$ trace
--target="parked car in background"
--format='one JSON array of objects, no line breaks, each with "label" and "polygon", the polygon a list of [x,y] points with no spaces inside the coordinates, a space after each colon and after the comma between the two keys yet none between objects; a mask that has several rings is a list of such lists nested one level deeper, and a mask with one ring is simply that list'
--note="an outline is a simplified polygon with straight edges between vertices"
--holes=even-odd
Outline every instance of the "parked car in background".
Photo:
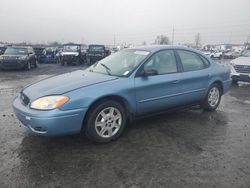
[{"label": "parked car in background", "polygon": [[103,45],[92,44],[90,45],[89,46],[89,47],[87,51],[87,59],[89,65],[90,63],[90,65],[106,57],[111,54],[111,51],[108,49]]},{"label": "parked car in background", "polygon": [[113,47],[115,48],[111,48],[111,54],[115,53],[119,51],[118,48]]},{"label": "parked car in background", "polygon": [[59,58],[61,65],[67,65],[74,64],[79,65],[85,62],[86,62],[86,53],[82,52],[81,49],[81,45],[79,44],[65,44],[63,47],[62,52],[60,54]]},{"label": "parked car in background", "polygon": [[44,49],[42,54],[39,59],[39,62],[42,63],[57,63],[57,59],[56,55],[58,50],[57,49],[56,47],[48,47]]},{"label": "parked car in background", "polygon": [[224,53],[224,58],[227,59],[234,59],[240,56],[242,54],[240,52],[234,51],[229,51]]},{"label": "parked car in background", "polygon": [[41,63],[41,59],[44,54],[43,55],[43,50],[46,48],[42,47],[33,47],[36,57],[38,62]]},{"label": "parked car in background", "polygon": [[223,57],[223,53],[219,51],[212,50],[210,51],[204,51],[203,53],[207,56],[211,58],[216,58],[221,59]]},{"label": "parked car in background", "polygon": [[2,46],[4,47],[0,47],[0,55],[4,54],[4,53],[6,49],[6,47]]},{"label": "parked car in background", "polygon": [[250,50],[246,50],[248,51],[243,52],[243,54],[239,57],[235,59],[230,62],[231,68],[231,75],[233,82],[233,83],[237,83],[239,81],[243,81],[250,82]]},{"label": "parked car in background", "polygon": [[217,63],[211,60],[198,51],[183,47],[167,46],[162,45],[160,46],[153,46],[133,48],[119,51],[101,60],[87,69],[68,73],[49,78],[38,82],[27,87],[20,92],[13,101],[14,110],[18,119],[33,132],[39,135],[45,135],[49,136],[70,134],[77,133],[84,131],[89,138],[97,142],[106,143],[116,139],[121,135],[126,125],[126,121],[170,110],[199,104],[206,110],[211,111],[216,110],[221,100],[221,96],[229,90],[231,84],[230,71],[228,66]]},{"label": "parked car in background", "polygon": [[33,67],[37,67],[37,62],[35,53],[32,47],[24,47],[15,46],[11,47],[7,47],[3,55],[0,56],[0,68],[3,69],[25,69],[29,70]]}]

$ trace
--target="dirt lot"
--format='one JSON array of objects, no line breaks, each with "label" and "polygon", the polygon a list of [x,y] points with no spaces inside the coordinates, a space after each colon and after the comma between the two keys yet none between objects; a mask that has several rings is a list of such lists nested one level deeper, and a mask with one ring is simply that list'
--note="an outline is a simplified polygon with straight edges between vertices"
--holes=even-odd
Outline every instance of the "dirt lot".
[{"label": "dirt lot", "polygon": [[29,71],[0,71],[0,187],[132,187],[242,187],[250,187],[250,85],[242,83],[238,86],[233,86],[230,91],[223,97],[221,105],[217,111],[211,113],[203,112],[199,109],[187,110],[163,115],[134,122],[128,125],[122,137],[115,142],[104,145],[92,143],[83,136],[79,135],[51,138],[43,138],[33,135],[20,124],[13,113],[11,102],[16,92],[26,85],[40,79],[56,74],[84,68],[85,67],[61,67],[57,65],[40,65],[40,68]]}]

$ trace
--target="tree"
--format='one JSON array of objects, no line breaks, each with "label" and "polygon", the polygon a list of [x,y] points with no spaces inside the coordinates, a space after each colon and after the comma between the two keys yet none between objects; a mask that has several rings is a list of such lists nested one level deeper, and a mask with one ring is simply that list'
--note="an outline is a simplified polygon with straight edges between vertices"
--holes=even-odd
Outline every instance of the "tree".
[{"label": "tree", "polygon": [[142,44],[144,47],[146,45],[146,41],[143,41]]},{"label": "tree", "polygon": [[169,38],[166,36],[162,35],[158,35],[155,40],[155,44],[162,44],[160,45],[165,44],[169,44]]},{"label": "tree", "polygon": [[201,42],[201,37],[200,33],[197,33],[195,36],[195,46],[198,47],[200,46]]}]

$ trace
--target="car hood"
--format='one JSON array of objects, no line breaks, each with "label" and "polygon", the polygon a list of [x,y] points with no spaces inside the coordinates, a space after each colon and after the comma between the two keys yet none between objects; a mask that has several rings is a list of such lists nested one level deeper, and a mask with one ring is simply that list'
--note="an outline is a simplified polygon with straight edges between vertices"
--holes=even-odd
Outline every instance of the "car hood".
[{"label": "car hood", "polygon": [[236,65],[250,65],[250,57],[241,57],[234,59],[232,62]]},{"label": "car hood", "polygon": [[101,74],[90,72],[86,70],[86,71],[79,70],[77,71],[76,71],[60,75],[59,75],[45,79],[38,82],[30,85],[25,88],[24,88],[22,92],[29,97],[31,101],[38,98],[43,96],[54,95],[59,95],[80,88],[109,81],[116,79],[118,79],[118,77]]}]

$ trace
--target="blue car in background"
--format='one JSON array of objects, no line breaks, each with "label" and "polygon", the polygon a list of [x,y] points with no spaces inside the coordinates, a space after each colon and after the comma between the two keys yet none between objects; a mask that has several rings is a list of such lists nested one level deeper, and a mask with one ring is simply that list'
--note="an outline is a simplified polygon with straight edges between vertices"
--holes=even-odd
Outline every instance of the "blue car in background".
[{"label": "blue car in background", "polygon": [[190,106],[199,104],[206,110],[211,111],[215,110],[218,106],[221,100],[221,96],[229,90],[231,84],[230,71],[228,67],[214,62],[198,51],[184,47],[166,46],[149,46],[122,50],[101,60],[85,70],[80,70],[60,75],[40,81],[25,88],[16,96],[13,102],[13,108],[18,119],[33,132],[39,135],[44,135],[51,136],[77,133],[84,131],[91,140],[102,143],[106,143],[118,138],[124,130],[126,123],[130,120],[166,111],[177,107]]}]

